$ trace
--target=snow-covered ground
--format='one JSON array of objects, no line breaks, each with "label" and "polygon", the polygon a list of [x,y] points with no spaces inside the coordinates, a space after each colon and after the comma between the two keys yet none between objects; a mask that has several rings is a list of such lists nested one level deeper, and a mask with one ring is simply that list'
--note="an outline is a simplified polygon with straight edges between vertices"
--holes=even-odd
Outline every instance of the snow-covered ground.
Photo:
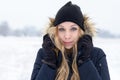
[{"label": "snow-covered ground", "polygon": [[[42,38],[38,37],[0,37],[0,80],[30,80],[31,75],[33,66],[37,53],[38,50],[41,46],[42,42]],[[103,49],[107,56],[107,58],[111,80],[119,80],[120,66],[120,39],[106,39],[98,38],[94,38],[94,45]]]}]

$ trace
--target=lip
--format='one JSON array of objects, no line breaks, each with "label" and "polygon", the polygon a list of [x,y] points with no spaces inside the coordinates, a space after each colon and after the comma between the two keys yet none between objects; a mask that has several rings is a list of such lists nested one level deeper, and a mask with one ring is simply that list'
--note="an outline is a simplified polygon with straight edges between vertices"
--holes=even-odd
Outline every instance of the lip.
[{"label": "lip", "polygon": [[64,44],[69,45],[67,44],[72,44],[72,42],[64,42]]}]

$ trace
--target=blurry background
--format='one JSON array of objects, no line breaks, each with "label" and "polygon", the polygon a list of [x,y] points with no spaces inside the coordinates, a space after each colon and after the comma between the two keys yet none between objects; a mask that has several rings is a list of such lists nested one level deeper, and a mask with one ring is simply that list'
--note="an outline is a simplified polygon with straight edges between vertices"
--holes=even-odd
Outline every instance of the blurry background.
[{"label": "blurry background", "polygon": [[[42,41],[42,37],[44,33],[46,27],[49,21],[48,17],[55,17],[56,13],[65,3],[69,1],[70,0],[42,0],[44,1],[36,0],[0,0],[0,79],[3,80],[30,80],[30,78],[32,71],[33,66],[37,53],[37,52],[41,47]],[[83,11],[83,14],[87,14],[95,24],[95,26],[97,30],[97,36],[93,38],[94,44],[94,45],[103,49],[107,56],[108,63],[111,79],[112,80],[118,80],[119,78],[120,68],[120,49],[119,51],[120,44],[119,46],[120,40],[120,25],[118,21],[119,21],[120,17],[120,10],[118,9],[120,6],[119,4],[120,2],[119,0],[71,0],[73,4],[74,3],[80,6],[82,11]]]}]

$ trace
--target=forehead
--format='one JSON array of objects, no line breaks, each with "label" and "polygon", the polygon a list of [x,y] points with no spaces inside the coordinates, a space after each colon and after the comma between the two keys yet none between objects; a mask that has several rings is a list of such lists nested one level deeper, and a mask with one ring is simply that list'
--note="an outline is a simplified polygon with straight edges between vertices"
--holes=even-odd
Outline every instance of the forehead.
[{"label": "forehead", "polygon": [[76,23],[68,21],[64,22],[63,22],[57,26],[60,27],[66,27],[70,26],[71,27],[72,26],[79,27]]}]

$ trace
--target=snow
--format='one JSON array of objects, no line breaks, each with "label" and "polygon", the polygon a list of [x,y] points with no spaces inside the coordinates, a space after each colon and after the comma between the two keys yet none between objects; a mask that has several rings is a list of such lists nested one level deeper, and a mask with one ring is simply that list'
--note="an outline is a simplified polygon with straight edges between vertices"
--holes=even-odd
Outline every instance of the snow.
[{"label": "snow", "polygon": [[[42,37],[0,37],[0,79],[3,80],[30,80],[31,75],[33,67],[34,62],[38,51],[41,47],[42,41]],[[120,48],[119,42],[120,44],[120,39],[112,39],[94,38],[93,41],[94,41],[94,45],[103,49],[107,56],[108,65],[110,74],[111,80],[117,80],[119,79],[120,67],[120,54],[119,46]]]},{"label": "snow", "polygon": [[119,50],[120,46],[120,38],[118,39],[113,39],[115,38],[109,39],[104,39],[96,38],[98,39],[94,39],[94,44],[99,47],[103,49],[106,54],[108,65],[110,74],[111,80],[119,80],[120,66],[120,61],[119,63],[120,59],[120,53],[119,55],[120,51],[120,48]]}]

